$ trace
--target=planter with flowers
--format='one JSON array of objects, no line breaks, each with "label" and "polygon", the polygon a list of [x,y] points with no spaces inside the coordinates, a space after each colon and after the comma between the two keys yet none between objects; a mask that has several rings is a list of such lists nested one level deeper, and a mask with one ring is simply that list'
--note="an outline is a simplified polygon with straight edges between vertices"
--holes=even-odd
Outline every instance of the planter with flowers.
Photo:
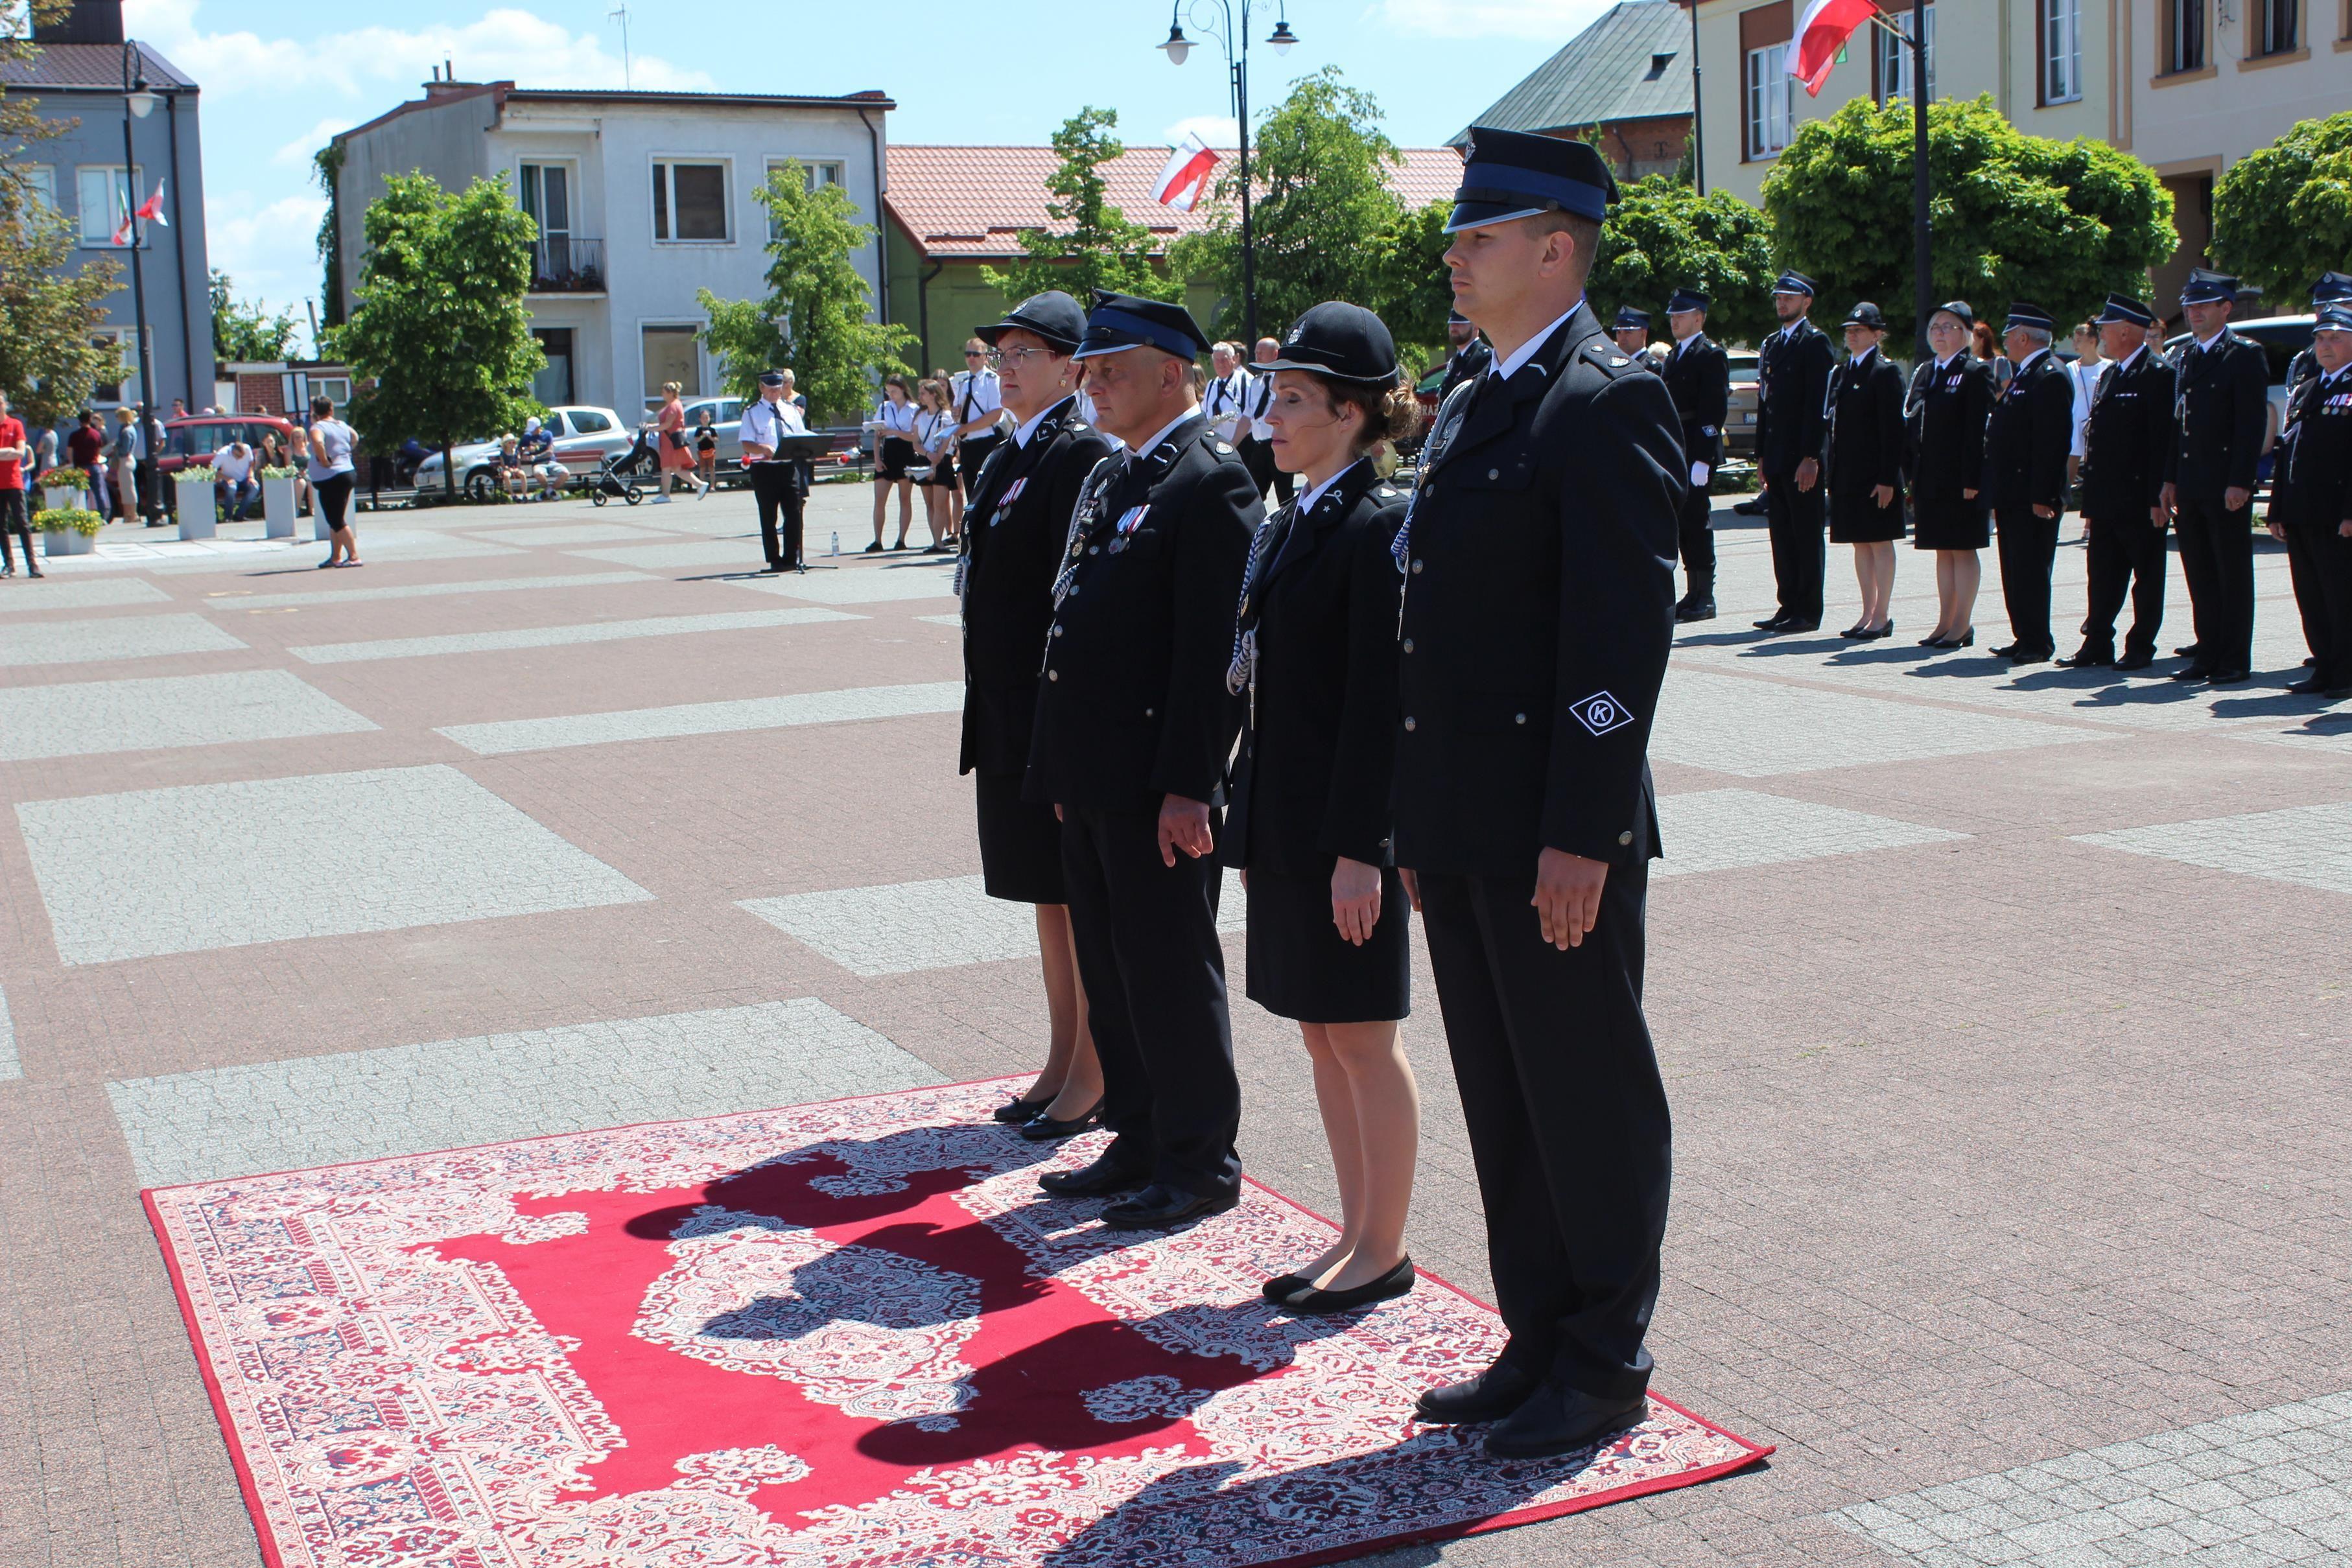
[{"label": "planter with flowers", "polygon": [[95,538],[104,527],[106,519],[98,512],[70,506],[64,507],[49,507],[36,514],[32,524],[44,534],[44,554],[50,558],[92,553]]},{"label": "planter with flowers", "polygon": [[264,502],[265,537],[272,538],[294,538],[297,529],[296,478],[299,471],[293,465],[264,465],[257,471]]},{"label": "planter with flowers", "polygon": [[216,538],[216,471],[209,465],[183,468],[174,477],[176,487],[176,511],[179,521],[178,538],[184,541]]},{"label": "planter with flowers", "polygon": [[42,494],[44,508],[53,511],[75,509],[83,499],[86,486],[85,477],[79,469],[60,465],[40,474],[37,483]]}]

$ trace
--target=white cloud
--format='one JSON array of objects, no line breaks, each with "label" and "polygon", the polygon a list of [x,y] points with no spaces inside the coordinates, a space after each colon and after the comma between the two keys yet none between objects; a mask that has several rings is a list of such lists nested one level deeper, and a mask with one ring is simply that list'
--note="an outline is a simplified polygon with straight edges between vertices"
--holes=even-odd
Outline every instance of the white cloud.
[{"label": "white cloud", "polygon": [[1169,147],[1180,145],[1187,134],[1196,133],[1212,148],[1230,149],[1238,146],[1237,121],[1231,116],[1194,116],[1181,120],[1168,127],[1164,134]]},{"label": "white cloud", "polygon": [[336,133],[350,128],[350,117],[346,115],[324,118],[299,136],[285,143],[272,155],[270,162],[274,166],[308,169],[319,151],[325,147]]},{"label": "white cloud", "polygon": [[[328,87],[353,98],[388,82],[406,86],[421,82],[446,59],[463,80],[509,79],[541,88],[619,88],[625,83],[623,59],[596,35],[573,33],[557,23],[519,9],[495,9],[463,26],[434,26],[409,30],[374,26],[304,40],[266,38],[251,31],[206,32],[197,25],[201,0],[124,0],[126,27],[152,44],[215,96],[247,92],[282,94],[298,86]],[[658,91],[711,87],[709,74],[633,51],[627,74],[630,85]]]},{"label": "white cloud", "polygon": [[[1612,5],[1613,0],[1381,0],[1373,13],[1374,25],[1407,34],[1458,39],[1492,37],[1539,41],[1552,47],[1563,46]],[[1509,83],[1497,78],[1497,94]]]},{"label": "white cloud", "polygon": [[228,195],[209,195],[205,207],[209,265],[229,275],[236,298],[262,300],[268,309],[290,308],[297,322],[308,324],[303,301],[318,298],[321,276],[315,250],[315,235],[327,204],[318,194],[289,195],[263,204],[243,192]]}]

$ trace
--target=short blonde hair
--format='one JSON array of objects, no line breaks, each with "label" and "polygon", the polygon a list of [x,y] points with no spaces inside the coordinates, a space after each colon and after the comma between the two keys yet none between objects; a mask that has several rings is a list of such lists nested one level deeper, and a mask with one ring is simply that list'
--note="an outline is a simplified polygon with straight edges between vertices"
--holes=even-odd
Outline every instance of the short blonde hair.
[{"label": "short blonde hair", "polygon": [[682,384],[677,382],[672,381],[664,382],[661,389],[665,396],[675,396],[682,394]]}]

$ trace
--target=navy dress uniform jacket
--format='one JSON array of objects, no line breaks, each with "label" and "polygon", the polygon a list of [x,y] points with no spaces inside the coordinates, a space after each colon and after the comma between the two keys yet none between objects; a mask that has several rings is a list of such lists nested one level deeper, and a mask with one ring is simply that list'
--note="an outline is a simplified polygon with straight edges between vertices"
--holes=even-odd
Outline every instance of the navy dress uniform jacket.
[{"label": "navy dress uniform jacket", "polygon": [[1224,864],[1327,879],[1340,855],[1370,865],[1390,864],[1391,800],[1397,738],[1400,580],[1390,550],[1407,506],[1405,495],[1362,461],[1342,475],[1307,517],[1295,517],[1269,541],[1247,612],[1255,621],[1257,674],[1234,763],[1222,853]]},{"label": "navy dress uniform jacket", "polygon": [[1778,330],[1765,339],[1759,356],[1759,379],[1758,450],[1763,476],[1775,482],[1790,479],[1805,458],[1820,459],[1826,430],[1826,397],[1834,358],[1828,336],[1806,318],[1790,337]]},{"label": "navy dress uniform jacket", "polygon": [[1071,523],[1066,590],[1048,630],[1025,789],[1029,799],[1087,810],[1156,810],[1166,794],[1217,805],[1239,718],[1239,702],[1226,689],[1233,617],[1253,532],[1263,517],[1262,499],[1240,457],[1196,415],[1149,454],[1120,460]]},{"label": "navy dress uniform jacket", "polygon": [[1998,511],[2042,506],[2063,511],[2073,435],[2073,385],[2054,355],[2045,352],[2011,378],[1995,401],[1987,426],[1985,490]]},{"label": "navy dress uniform jacket", "polygon": [[1673,403],[1661,379],[1646,373],[1604,337],[1589,305],[1582,305],[1508,383],[1471,383],[1441,413],[1404,538],[1402,735],[1397,773],[1396,863],[1419,870],[1512,879],[1529,877],[1542,847],[1625,866],[1660,852],[1646,747],[1672,639],[1676,521],[1688,475]]},{"label": "navy dress uniform jacket", "polygon": [[2168,361],[2148,348],[2126,369],[2111,366],[2100,378],[2089,413],[2080,481],[2082,515],[2092,519],[2149,523],[2151,509],[2159,503],[2167,456],[2173,444],[2174,371]]},{"label": "navy dress uniform jacket", "polygon": [[2254,488],[2267,422],[2267,361],[2263,349],[2227,331],[2210,351],[2190,343],[2182,346],[2176,366],[2176,434],[2165,475],[2183,497],[2219,501],[2227,488]]},{"label": "navy dress uniform jacket", "polygon": [[2282,524],[2337,530],[2352,518],[2352,373],[2339,375],[2331,385],[2316,373],[2296,385],[2275,471],[2282,480],[2273,507]]},{"label": "navy dress uniform jacket", "polygon": [[1441,402],[1456,387],[1484,372],[1493,361],[1492,349],[1481,339],[1475,339],[1464,350],[1449,358],[1440,392]]},{"label": "navy dress uniform jacket", "polygon": [[1667,357],[1662,373],[1671,394],[1680,428],[1686,464],[1705,463],[1712,469],[1720,464],[1723,426],[1728,412],[1729,385],[1727,350],[1701,333],[1681,345]]},{"label": "navy dress uniform jacket", "polygon": [[973,486],[963,522],[962,601],[966,678],[960,770],[1019,775],[1027,766],[1045,650],[1054,614],[1051,589],[1066,551],[1068,528],[1080,489],[1093,468],[1113,450],[1114,443],[1077,417],[1075,399],[1048,411],[1024,446],[1006,437],[989,454]]},{"label": "navy dress uniform jacket", "polygon": [[[1983,493],[1985,434],[1995,392],[1990,367],[1962,350],[1939,371],[1934,360],[1924,361],[1914,371],[1906,409],[1910,487],[1915,509],[1981,509],[1990,503]],[[1976,500],[1965,498],[1967,489],[1979,492]]]}]

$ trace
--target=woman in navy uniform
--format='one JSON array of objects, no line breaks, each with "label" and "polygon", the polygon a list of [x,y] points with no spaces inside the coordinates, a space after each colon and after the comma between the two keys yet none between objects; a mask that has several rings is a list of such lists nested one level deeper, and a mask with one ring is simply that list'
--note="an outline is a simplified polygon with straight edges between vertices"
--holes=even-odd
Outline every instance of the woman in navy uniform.
[{"label": "woman in navy uniform", "polygon": [[1073,353],[1085,333],[1085,313],[1070,295],[1055,290],[1024,300],[1003,319],[976,330],[1001,371],[991,380],[1018,423],[1011,437],[997,444],[971,481],[957,570],[963,619],[966,689],[960,771],[974,774],[984,890],[992,897],[1034,905],[1050,1019],[1049,1061],[1027,1092],[997,1110],[996,1116],[1037,1140],[1069,1135],[1088,1124],[1100,1107],[1102,1080],[1079,984],[1060,851],[1060,827],[1050,806],[1022,798],[1034,722],[1041,655],[1053,617],[1052,588],[1080,488],[1112,443],[1076,416]]},{"label": "woman in navy uniform", "polygon": [[1914,549],[1935,551],[1939,609],[1937,624],[1919,644],[1951,650],[1974,644],[1973,611],[1981,580],[1980,551],[1990,544],[1989,503],[1983,495],[1984,438],[1994,392],[1990,369],[1969,352],[1976,319],[1969,304],[1955,299],[1931,312],[1927,331],[1931,353],[1914,371],[1906,408]]},{"label": "woman in navy uniform", "polygon": [[1900,486],[1905,434],[1902,377],[1882,352],[1887,325],[1874,302],[1858,302],[1843,325],[1848,358],[1833,373],[1829,398],[1826,475],[1830,501],[1830,542],[1852,545],[1863,610],[1855,624],[1840,634],[1851,640],[1877,640],[1892,634],[1890,604],[1895,572],[1895,543],[1906,533]]},{"label": "woman in navy uniform", "polygon": [[1263,415],[1275,463],[1304,484],[1297,498],[1258,530],[1242,594],[1229,687],[1249,698],[1220,853],[1247,879],[1247,996],[1302,1027],[1341,1198],[1343,1233],[1317,1260],[1266,1282],[1265,1295],[1300,1312],[1339,1312],[1405,1293],[1415,1277],[1402,1239],[1412,1187],[1418,1126],[1417,1087],[1396,1031],[1409,1002],[1408,903],[1391,861],[1391,801],[1398,717],[1399,578],[1390,553],[1406,497],[1375,473],[1373,448],[1412,429],[1418,409],[1400,380],[1393,339],[1375,313],[1349,303],[1327,302],[1302,315],[1270,363],[1271,397]]}]

